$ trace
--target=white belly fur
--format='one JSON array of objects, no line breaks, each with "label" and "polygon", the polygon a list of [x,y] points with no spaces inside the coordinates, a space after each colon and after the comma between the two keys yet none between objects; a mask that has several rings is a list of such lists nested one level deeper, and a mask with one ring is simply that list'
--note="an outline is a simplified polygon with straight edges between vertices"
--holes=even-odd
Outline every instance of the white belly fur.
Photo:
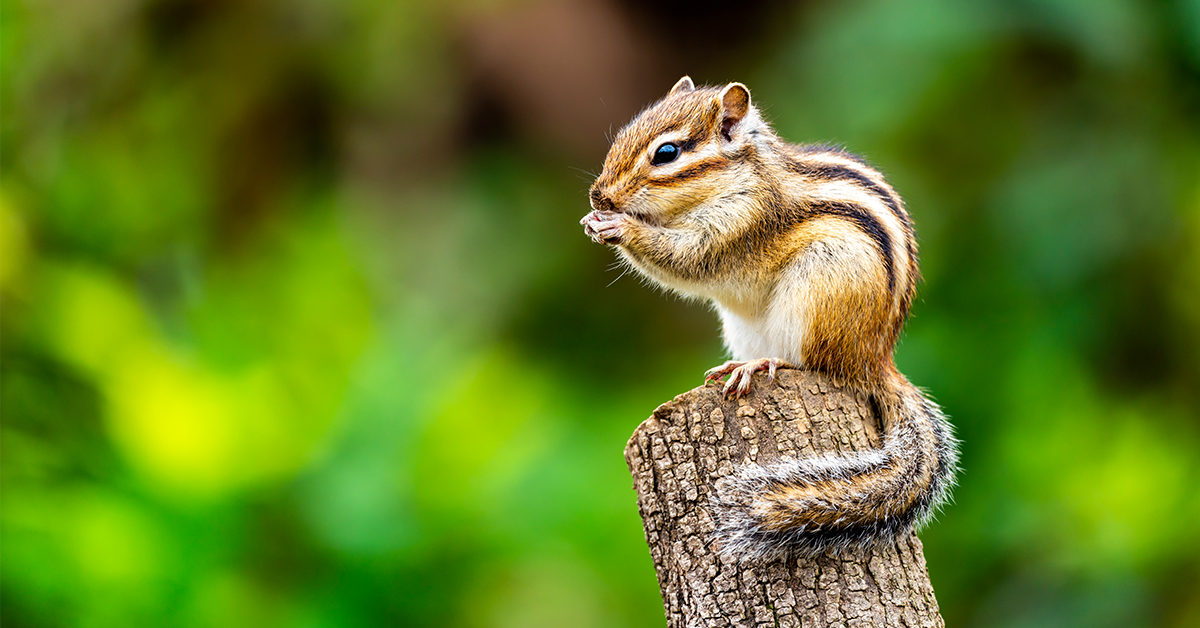
[{"label": "white belly fur", "polygon": [[778,302],[772,303],[765,313],[752,319],[745,318],[724,307],[718,302],[713,302],[723,322],[723,333],[725,344],[734,360],[745,361],[760,358],[780,358],[798,367],[803,367],[801,350],[805,326],[801,313],[795,305],[780,307]]}]

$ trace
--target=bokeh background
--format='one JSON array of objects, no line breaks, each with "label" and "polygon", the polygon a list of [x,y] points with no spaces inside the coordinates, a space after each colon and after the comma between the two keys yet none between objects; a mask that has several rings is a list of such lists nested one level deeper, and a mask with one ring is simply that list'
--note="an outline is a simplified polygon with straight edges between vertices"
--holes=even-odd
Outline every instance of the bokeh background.
[{"label": "bokeh background", "polygon": [[2,622],[7,626],[386,626],[541,627],[662,626],[661,603],[621,451],[635,425],[725,357],[707,308],[658,293],[614,268],[612,252],[585,239],[577,222],[613,131],[687,72],[699,82],[743,81],[786,139],[840,142],[879,165],[907,200],[920,232],[925,280],[897,356],[903,371],[945,405],[962,435],[965,471],[954,503],[923,535],[932,579],[949,626],[1200,626],[1200,3],[1195,0],[856,0],[843,2],[300,0],[5,0],[0,11],[0,247],[2,454]]}]

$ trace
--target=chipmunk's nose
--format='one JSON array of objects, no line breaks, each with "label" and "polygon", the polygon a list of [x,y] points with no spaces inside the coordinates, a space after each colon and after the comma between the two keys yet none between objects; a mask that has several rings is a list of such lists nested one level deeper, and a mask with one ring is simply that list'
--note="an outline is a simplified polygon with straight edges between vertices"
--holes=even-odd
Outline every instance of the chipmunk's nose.
[{"label": "chipmunk's nose", "polygon": [[593,187],[589,193],[592,208],[597,210],[606,211],[615,211],[615,206],[611,199],[597,188]]}]

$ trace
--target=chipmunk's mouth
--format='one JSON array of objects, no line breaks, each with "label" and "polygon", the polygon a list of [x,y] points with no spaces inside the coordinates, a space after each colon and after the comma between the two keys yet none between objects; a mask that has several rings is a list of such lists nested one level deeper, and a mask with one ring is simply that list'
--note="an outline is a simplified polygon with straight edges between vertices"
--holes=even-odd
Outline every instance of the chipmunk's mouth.
[{"label": "chipmunk's mouth", "polygon": [[661,217],[655,212],[647,211],[636,203],[637,196],[619,205],[609,196],[594,189],[590,194],[590,205],[593,210],[624,214],[653,226],[661,226]]}]

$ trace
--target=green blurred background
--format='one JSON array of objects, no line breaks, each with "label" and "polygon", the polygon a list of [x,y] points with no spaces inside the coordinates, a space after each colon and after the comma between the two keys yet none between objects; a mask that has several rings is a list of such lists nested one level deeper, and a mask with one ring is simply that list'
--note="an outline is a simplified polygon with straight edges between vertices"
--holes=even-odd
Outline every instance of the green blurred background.
[{"label": "green blurred background", "polygon": [[962,435],[965,471],[954,503],[922,536],[940,604],[950,626],[1200,626],[1200,3],[1196,0],[854,1],[850,2],[295,0],[5,0],[0,17],[0,297],[2,301],[2,623],[6,626],[384,626],[545,627],[662,626],[660,599],[622,455],[625,439],[657,404],[700,383],[702,370],[723,360],[715,318],[703,307],[660,294],[613,268],[613,253],[586,240],[577,222],[613,131],[687,72],[699,82],[743,81],[786,139],[841,142],[878,164],[906,198],[921,235],[925,279],[897,357],[903,371],[945,405]]}]

